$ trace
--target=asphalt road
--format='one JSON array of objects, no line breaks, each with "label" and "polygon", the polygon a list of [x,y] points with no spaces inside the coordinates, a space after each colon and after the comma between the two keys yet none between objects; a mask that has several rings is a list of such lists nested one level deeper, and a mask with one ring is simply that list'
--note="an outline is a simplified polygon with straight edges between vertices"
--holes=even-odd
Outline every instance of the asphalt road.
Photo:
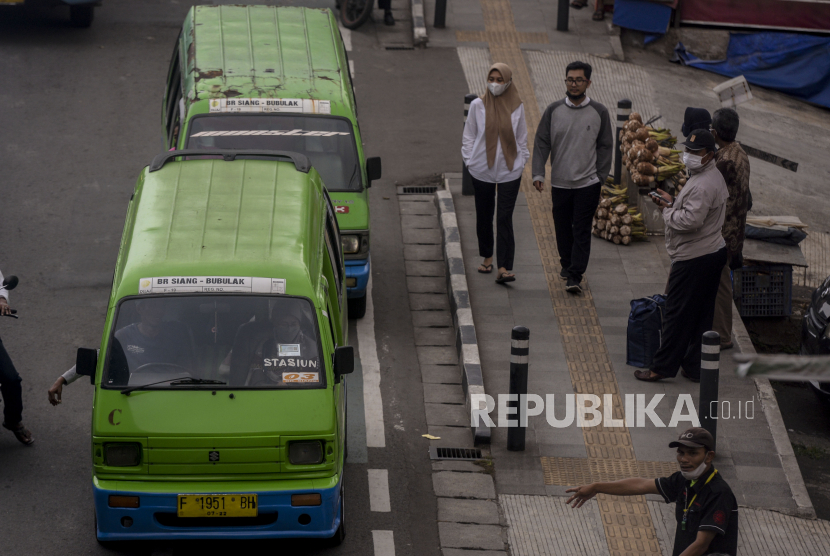
[{"label": "asphalt road", "polygon": [[[11,300],[22,318],[0,322],[0,334],[24,380],[24,421],[36,438],[35,446],[23,447],[6,431],[0,432],[0,536],[3,554],[101,554],[113,552],[98,546],[94,535],[90,454],[90,412],[93,390],[84,380],[65,388],[63,405],[52,409],[45,393],[57,376],[73,364],[77,346],[95,347],[99,342],[127,203],[140,170],[161,149],[159,113],[170,53],[190,1],[105,1],[90,30],[70,29],[66,10],[0,10],[0,133],[0,269],[22,279]],[[358,103],[367,156],[382,156],[385,176],[371,189],[375,323],[387,447],[353,450],[367,461],[346,464],[348,538],[339,549],[327,550],[312,541],[282,541],[270,543],[135,543],[123,548],[126,553],[223,553],[252,549],[289,550],[293,554],[374,554],[372,530],[393,531],[396,555],[439,555],[436,509],[428,457],[423,400],[406,290],[395,184],[414,182],[428,174],[460,167],[461,101],[466,87],[455,50],[387,51],[379,48],[371,21],[352,36]],[[370,512],[367,469],[388,469],[392,512]],[[446,121],[458,121],[457,131],[436,136],[433,130],[446,128]],[[302,2],[316,7],[333,7],[333,2]]]}]

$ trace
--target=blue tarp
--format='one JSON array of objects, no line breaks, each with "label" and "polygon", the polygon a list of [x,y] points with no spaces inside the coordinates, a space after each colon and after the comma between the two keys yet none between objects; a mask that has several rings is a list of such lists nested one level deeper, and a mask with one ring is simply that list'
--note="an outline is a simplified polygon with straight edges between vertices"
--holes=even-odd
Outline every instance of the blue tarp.
[{"label": "blue tarp", "polygon": [[613,20],[614,25],[650,34],[662,35],[667,32],[672,12],[671,6],[654,3],[648,0],[615,0]]},{"label": "blue tarp", "polygon": [[753,33],[731,33],[726,60],[714,61],[703,61],[686,51],[681,42],[675,48],[675,61],[680,61],[684,64],[730,77],[744,76],[749,83],[782,92],[797,98],[830,108],[830,38],[791,33],[769,32]]}]

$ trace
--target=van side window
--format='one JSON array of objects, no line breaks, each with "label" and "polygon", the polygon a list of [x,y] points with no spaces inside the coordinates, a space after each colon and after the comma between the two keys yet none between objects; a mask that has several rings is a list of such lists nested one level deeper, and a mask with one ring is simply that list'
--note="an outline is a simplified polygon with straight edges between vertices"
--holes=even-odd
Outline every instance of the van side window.
[{"label": "van side window", "polygon": [[327,211],[326,218],[326,227],[325,240],[327,249],[330,259],[336,284],[334,284],[338,295],[338,300],[341,300],[342,294],[343,274],[342,276],[343,269],[339,249],[340,243],[336,225],[333,221],[333,217]]},{"label": "van side window", "polygon": [[179,41],[177,41],[168,76],[166,101],[165,110],[165,128],[167,132],[167,147],[171,148],[176,146],[176,140],[178,139],[180,123],[180,102],[182,98],[181,79],[181,72],[179,60]]}]

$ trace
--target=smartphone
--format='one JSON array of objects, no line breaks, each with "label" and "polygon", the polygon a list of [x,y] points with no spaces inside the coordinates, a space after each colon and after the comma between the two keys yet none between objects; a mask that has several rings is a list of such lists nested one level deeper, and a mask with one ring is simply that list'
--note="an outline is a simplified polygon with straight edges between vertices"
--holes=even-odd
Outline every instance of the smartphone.
[{"label": "smartphone", "polygon": [[652,191],[648,194],[652,197],[656,199],[665,200],[660,194],[654,191]]}]

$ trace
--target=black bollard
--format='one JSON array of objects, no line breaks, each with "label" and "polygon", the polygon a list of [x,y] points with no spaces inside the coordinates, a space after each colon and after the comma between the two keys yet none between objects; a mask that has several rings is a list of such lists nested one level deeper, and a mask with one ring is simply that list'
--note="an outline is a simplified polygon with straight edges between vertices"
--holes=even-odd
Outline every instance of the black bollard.
[{"label": "black bollard", "polygon": [[507,450],[512,451],[525,451],[526,423],[526,403],[521,403],[521,396],[527,396],[529,339],[529,331],[526,327],[518,326],[512,329],[509,388],[509,393],[516,396],[516,400],[508,401],[508,407],[517,407],[516,417],[518,426],[508,428]]},{"label": "black bollard", "polygon": [[[466,196],[470,196],[474,195],[474,187],[472,182],[472,178],[465,163],[462,162],[462,195]],[[466,94],[464,102],[464,122],[466,123],[469,111],[470,105],[478,96],[474,94]]]},{"label": "black bollard", "polygon": [[[720,338],[718,333],[713,331],[703,333],[702,342],[699,411],[699,415],[702,428],[707,429],[717,444],[717,422],[719,411],[719,372]],[[715,451],[715,445],[711,448]]]},{"label": "black bollard", "polygon": [[568,31],[569,7],[569,0],[558,0],[557,23],[557,31]]},{"label": "black bollard", "polygon": [[436,0],[435,6],[434,23],[434,28],[442,29],[445,28],[446,11],[447,5],[447,0]]},{"label": "black bollard", "polygon": [[632,107],[632,101],[624,98],[618,101],[617,110],[617,122],[614,158],[614,183],[618,185],[621,183],[622,154],[620,150],[621,141],[620,136],[623,124],[628,118],[631,113]]}]

